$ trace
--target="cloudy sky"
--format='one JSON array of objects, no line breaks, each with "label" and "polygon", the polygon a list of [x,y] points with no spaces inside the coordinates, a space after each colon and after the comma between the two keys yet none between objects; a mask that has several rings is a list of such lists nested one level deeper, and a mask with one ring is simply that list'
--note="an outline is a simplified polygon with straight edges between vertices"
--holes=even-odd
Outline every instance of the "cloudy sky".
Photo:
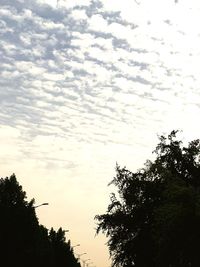
[{"label": "cloudy sky", "polygon": [[8,176],[14,172],[30,198],[34,197],[37,203],[50,202],[49,206],[38,208],[37,212],[40,222],[50,227],[69,229],[67,237],[71,239],[73,245],[82,244],[74,250],[78,253],[87,253],[83,259],[91,258],[95,266],[104,267],[110,266],[104,236],[95,237],[95,227],[94,216],[105,211],[109,200],[109,194],[113,189],[106,186],[114,176],[115,164],[126,166],[133,171],[142,166],[146,159],[152,157],[151,151],[155,148],[158,134],[168,133],[173,129],[183,129],[183,137],[188,140],[200,137],[200,127],[198,120],[200,113],[200,2],[193,0],[165,1],[153,0],[6,0],[0,0],[0,139],[1,148],[0,159],[1,177]]}]

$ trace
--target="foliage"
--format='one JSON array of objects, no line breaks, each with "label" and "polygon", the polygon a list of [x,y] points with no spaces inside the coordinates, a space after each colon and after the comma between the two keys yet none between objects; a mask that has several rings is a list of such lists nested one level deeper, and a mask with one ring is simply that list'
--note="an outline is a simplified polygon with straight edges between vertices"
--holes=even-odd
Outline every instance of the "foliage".
[{"label": "foliage", "polygon": [[26,193],[19,184],[14,174],[9,178],[0,178],[0,257],[1,265],[5,267],[10,267],[19,266],[23,267],[27,266],[31,267],[35,266],[62,267],[68,266],[75,267],[80,267],[80,264],[73,254],[73,250],[70,245],[70,241],[66,242],[65,239],[65,232],[60,227],[57,232],[52,227],[50,231],[45,227],[39,223],[35,213],[34,202],[34,198],[29,202],[25,199],[27,198]]},{"label": "foliage", "polygon": [[130,266],[143,267],[183,267],[200,266],[200,255],[198,249],[200,242],[200,165],[199,157],[200,153],[200,144],[199,140],[195,140],[189,143],[187,147],[184,147],[181,141],[176,138],[177,131],[172,131],[168,137],[160,136],[160,142],[155,149],[156,159],[152,162],[148,160],[143,168],[134,173],[124,168],[116,167],[116,176],[111,183],[115,185],[118,189],[119,196],[111,195],[111,202],[106,213],[95,217],[98,222],[97,234],[101,231],[108,237],[108,245],[111,257],[113,261],[113,266],[121,266],[126,267]]}]

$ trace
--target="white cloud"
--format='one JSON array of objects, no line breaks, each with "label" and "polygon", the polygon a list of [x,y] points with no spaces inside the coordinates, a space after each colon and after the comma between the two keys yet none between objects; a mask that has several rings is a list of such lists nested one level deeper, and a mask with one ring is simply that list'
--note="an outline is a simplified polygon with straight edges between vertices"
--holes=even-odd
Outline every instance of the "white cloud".
[{"label": "white cloud", "polygon": [[113,23],[109,25],[107,31],[111,33],[115,36],[119,38],[128,40],[130,37],[130,39],[133,38],[134,29],[133,31],[130,26],[126,26],[122,25],[119,23]]},{"label": "white cloud", "polygon": [[86,14],[85,10],[72,10],[71,15],[74,19],[79,20],[87,20],[88,18]]},{"label": "white cloud", "polygon": [[[82,33],[82,34],[79,32],[73,32],[72,35],[74,38],[73,40],[72,38],[71,45],[72,45],[80,47],[83,49],[85,48],[89,48],[92,45],[94,38],[90,33]],[[81,54],[84,52],[83,50]],[[73,50],[72,51],[73,53]]]},{"label": "white cloud", "polygon": [[56,23],[52,21],[43,21],[42,24],[42,28],[48,30],[59,29],[63,29],[66,27],[61,23]]},{"label": "white cloud", "polygon": [[43,4],[44,4],[44,3],[49,5],[53,7],[53,8],[57,7],[57,4],[59,0],[37,0],[38,3]]},{"label": "white cloud", "polygon": [[103,15],[97,14],[93,15],[92,15],[91,19],[89,21],[89,29],[93,30],[94,31],[99,31],[105,33],[109,30],[107,28],[108,26],[107,21],[101,16]]},{"label": "white cloud", "polygon": [[65,78],[63,74],[51,73],[44,73],[42,76],[42,78],[48,81],[59,81],[64,79]]},{"label": "white cloud", "polygon": [[45,3],[53,7],[54,8],[60,8],[64,7],[68,8],[72,8],[78,5],[82,6],[86,6],[90,5],[91,0],[36,0],[40,3]]},{"label": "white cloud", "polygon": [[20,37],[21,40],[25,46],[27,46],[31,45],[31,36],[28,34],[26,34],[22,33]]},{"label": "white cloud", "polygon": [[101,47],[102,49],[109,50],[113,49],[112,40],[111,38],[107,39],[105,39],[101,37],[96,37],[98,38],[93,39],[94,45],[97,45]]}]

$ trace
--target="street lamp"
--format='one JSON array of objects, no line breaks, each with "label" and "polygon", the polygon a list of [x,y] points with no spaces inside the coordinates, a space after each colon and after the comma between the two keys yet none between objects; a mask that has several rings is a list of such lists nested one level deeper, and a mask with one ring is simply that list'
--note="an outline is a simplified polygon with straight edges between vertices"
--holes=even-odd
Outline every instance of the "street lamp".
[{"label": "street lamp", "polygon": [[87,260],[82,260],[83,264],[83,267],[85,267],[86,262],[92,259],[85,259]]},{"label": "street lamp", "polygon": [[86,254],[88,253],[84,253],[80,254],[76,254],[78,257],[79,260],[81,256]]},{"label": "street lamp", "polygon": [[79,244],[76,245],[71,247],[74,248],[81,245]]},{"label": "street lamp", "polygon": [[35,206],[33,206],[33,208],[37,208],[41,206],[49,205],[49,203],[42,203],[42,204]]},{"label": "street lamp", "polygon": [[89,265],[94,263],[92,262],[90,262],[86,264],[87,266],[87,267],[91,266]]},{"label": "street lamp", "polygon": [[85,259],[87,260],[83,260],[83,262],[87,262],[88,260],[92,260],[90,259]]}]

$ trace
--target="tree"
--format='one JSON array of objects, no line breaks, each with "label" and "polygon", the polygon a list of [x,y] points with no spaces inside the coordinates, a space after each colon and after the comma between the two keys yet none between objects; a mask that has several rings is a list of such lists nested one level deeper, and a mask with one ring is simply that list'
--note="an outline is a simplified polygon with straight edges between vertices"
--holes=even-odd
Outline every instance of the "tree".
[{"label": "tree", "polygon": [[60,227],[57,232],[52,227],[50,231],[42,225],[41,226],[35,213],[34,203],[34,199],[28,202],[26,199],[27,198],[26,193],[18,183],[15,175],[14,174],[9,178],[0,178],[0,265],[6,267],[12,267],[16,266],[25,267],[34,267],[36,266],[41,267],[45,266],[52,267],[63,267],[67,266],[74,267],[81,267],[78,261],[74,256],[70,241],[66,242],[65,237],[65,232]]},{"label": "tree", "polygon": [[75,257],[73,253],[73,249],[71,247],[70,239],[67,243],[65,237],[65,231],[61,228],[59,228],[57,232],[52,228],[51,229],[49,233],[49,238],[51,245],[53,256],[53,262],[54,262],[53,266],[58,267],[62,267],[67,266],[68,263],[71,267],[80,267],[80,265],[78,261]]},{"label": "tree", "polygon": [[4,262],[4,266],[13,266],[19,261],[21,266],[26,266],[28,262],[34,262],[35,257],[37,232],[38,228],[38,221],[33,207],[34,199],[30,201],[31,202],[26,201],[26,193],[22,189],[22,188],[17,181],[14,173],[10,178],[6,177],[5,179],[1,178],[0,181],[0,217],[1,215],[0,224],[0,243],[1,261]]},{"label": "tree", "polygon": [[98,222],[97,233],[101,231],[108,237],[108,245],[111,257],[113,261],[113,266],[127,267],[131,266],[142,267],[193,267],[200,266],[200,255],[198,250],[200,243],[200,140],[195,140],[189,143],[187,147],[184,147],[181,141],[176,139],[177,131],[172,131],[168,137],[161,136],[160,141],[155,150],[156,158],[153,162],[148,160],[143,168],[134,173],[125,168],[116,167],[116,177],[110,182],[118,188],[118,197],[114,194],[111,195],[111,202],[106,213],[95,217]]}]

